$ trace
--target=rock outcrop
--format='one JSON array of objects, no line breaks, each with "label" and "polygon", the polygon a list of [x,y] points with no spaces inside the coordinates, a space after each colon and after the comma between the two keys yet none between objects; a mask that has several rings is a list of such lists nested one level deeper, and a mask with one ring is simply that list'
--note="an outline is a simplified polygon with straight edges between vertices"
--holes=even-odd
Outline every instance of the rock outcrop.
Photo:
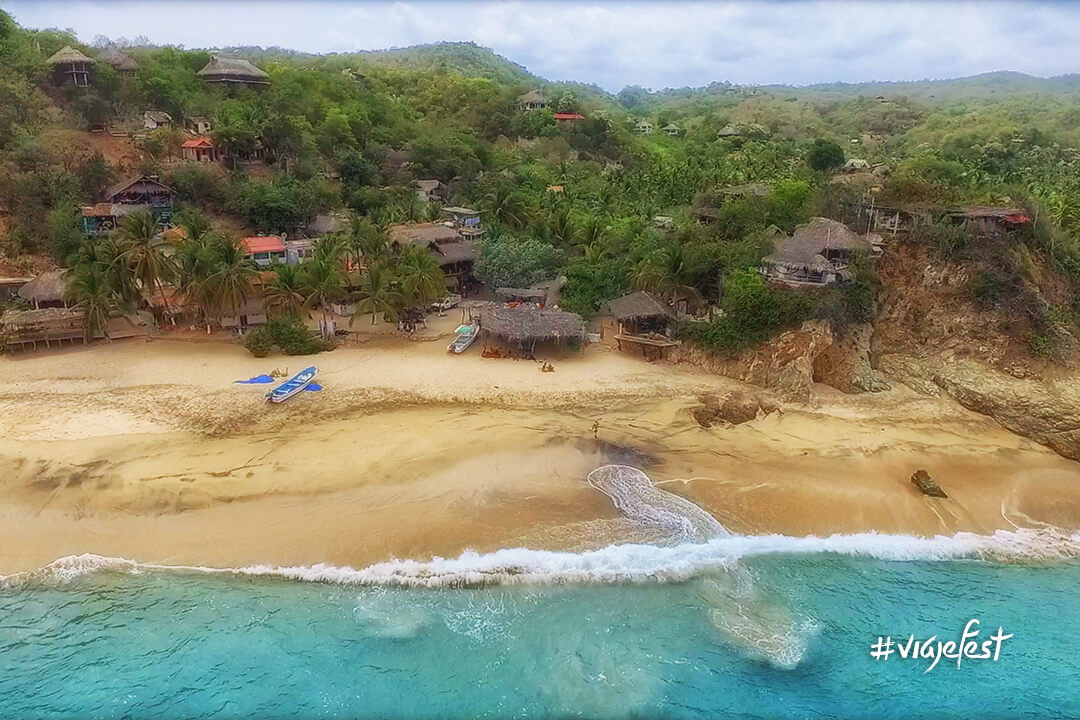
[{"label": "rock outcrop", "polygon": [[740,391],[731,391],[722,396],[705,395],[698,398],[702,404],[691,411],[694,418],[702,428],[707,428],[722,422],[733,424],[739,424],[753,420],[762,415],[778,411],[779,407],[776,403],[764,397]]},{"label": "rock outcrop", "polygon": [[693,346],[682,345],[672,357],[674,361],[695,364],[715,373],[775,390],[787,401],[808,403],[812,398],[814,382],[821,382],[848,393],[887,390],[888,386],[875,372],[870,363],[870,341],[873,331],[869,325],[859,326],[843,338],[835,337],[827,320],[806,321],[800,328],[782,333],[770,341],[734,357],[719,357]]},{"label": "rock outcrop", "polygon": [[935,395],[947,394],[968,409],[991,417],[1008,429],[1045,445],[1065,457],[1080,461],[1080,378],[1074,376],[1059,380],[1047,379],[1019,378],[972,360],[946,357],[917,358],[898,354],[881,356],[880,367],[884,372],[920,393]]},{"label": "rock outcrop", "polygon": [[948,496],[932,478],[926,470],[918,469],[910,478],[912,484],[917,488],[925,495],[932,497],[947,498]]}]

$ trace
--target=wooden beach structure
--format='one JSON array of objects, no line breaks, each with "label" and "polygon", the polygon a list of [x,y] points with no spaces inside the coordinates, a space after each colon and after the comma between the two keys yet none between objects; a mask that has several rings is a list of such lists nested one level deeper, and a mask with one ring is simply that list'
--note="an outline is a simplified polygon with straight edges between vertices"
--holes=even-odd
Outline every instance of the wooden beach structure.
[{"label": "wooden beach structure", "polygon": [[53,308],[61,308],[66,306],[64,297],[66,286],[65,278],[67,270],[63,269],[54,269],[41,274],[24,284],[17,292],[18,296],[32,304],[34,309]]},{"label": "wooden beach structure", "polygon": [[[669,336],[676,322],[676,313],[669,305],[648,292],[638,291],[607,302],[601,309],[601,316],[608,315],[617,323],[617,330],[609,336],[620,350],[628,348],[640,348],[643,357],[650,360],[662,358],[665,350],[680,345],[678,341]],[[601,329],[601,337],[605,336],[603,323]]]},{"label": "wooden beach structure", "polygon": [[550,343],[560,346],[573,341],[584,344],[585,334],[585,323],[579,315],[561,310],[543,309],[531,304],[524,304],[513,306],[494,304],[479,308],[479,317],[481,336],[486,348],[494,341],[503,342],[533,353],[538,343]]},{"label": "wooden beach structure", "polygon": [[42,343],[48,348],[62,344],[64,340],[86,342],[84,327],[84,315],[82,311],[59,307],[48,307],[39,309],[4,313],[0,318],[0,337],[3,347],[8,350],[23,349],[29,346],[36,351],[38,343]]}]

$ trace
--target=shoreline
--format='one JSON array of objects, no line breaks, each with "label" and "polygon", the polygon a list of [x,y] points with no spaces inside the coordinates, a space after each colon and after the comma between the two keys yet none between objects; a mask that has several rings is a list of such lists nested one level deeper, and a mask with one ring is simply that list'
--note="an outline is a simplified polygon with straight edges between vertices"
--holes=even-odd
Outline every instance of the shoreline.
[{"label": "shoreline", "polygon": [[[329,565],[363,567],[397,558],[458,557],[465,549],[483,553],[514,547],[581,552],[643,537],[585,478],[590,471],[634,452],[655,484],[704,508],[729,530],[740,535],[826,536],[874,531],[923,537],[1055,526],[1071,532],[1080,526],[1080,486],[1076,464],[945,399],[923,397],[903,388],[873,395],[848,396],[824,389],[817,407],[792,406],[741,425],[701,429],[689,415],[702,393],[763,390],[684,366],[648,363],[609,351],[552,358],[557,372],[541,374],[532,362],[447,356],[440,344],[388,340],[307,358],[252,358],[240,347],[223,344],[151,342],[84,347],[0,361],[0,459],[12,472],[0,484],[0,574],[38,569],[61,557],[88,553],[158,564],[225,567]],[[308,360],[318,365],[324,390],[276,408],[263,405],[259,386],[232,385],[232,381]],[[919,468],[928,470],[950,495],[946,501],[923,498],[907,480]]]}]

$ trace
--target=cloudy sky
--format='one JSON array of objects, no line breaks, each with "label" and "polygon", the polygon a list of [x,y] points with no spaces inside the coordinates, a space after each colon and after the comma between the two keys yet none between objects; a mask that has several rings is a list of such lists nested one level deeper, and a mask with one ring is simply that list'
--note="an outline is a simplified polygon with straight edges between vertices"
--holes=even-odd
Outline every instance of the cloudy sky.
[{"label": "cloudy sky", "polygon": [[268,2],[221,0],[214,2],[27,2],[16,0],[3,4],[23,26],[70,28],[87,44],[99,35],[133,38],[142,34],[155,43],[181,45],[188,48],[239,45],[283,46],[310,52],[333,52],[400,47],[421,43],[470,40],[490,48],[548,79],[591,82],[613,91],[632,83],[656,89],[723,81],[750,84],[949,78],[996,70],[1014,70],[1046,76],[1080,71],[1080,2],[798,2],[791,0],[698,3],[660,2]]}]

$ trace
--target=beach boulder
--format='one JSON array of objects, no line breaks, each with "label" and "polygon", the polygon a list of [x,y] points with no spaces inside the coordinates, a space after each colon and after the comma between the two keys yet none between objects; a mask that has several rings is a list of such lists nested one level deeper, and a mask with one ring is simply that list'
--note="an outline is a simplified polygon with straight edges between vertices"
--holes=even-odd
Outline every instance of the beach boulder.
[{"label": "beach boulder", "polygon": [[702,395],[699,399],[701,405],[693,409],[691,413],[697,423],[704,429],[718,423],[741,424],[755,419],[761,414],[766,414],[779,410],[778,405],[770,400],[753,394],[741,391],[731,391],[722,396],[712,395]]},{"label": "beach boulder", "polygon": [[910,478],[911,482],[925,495],[932,497],[948,498],[948,496],[932,478],[926,470],[919,469]]}]

